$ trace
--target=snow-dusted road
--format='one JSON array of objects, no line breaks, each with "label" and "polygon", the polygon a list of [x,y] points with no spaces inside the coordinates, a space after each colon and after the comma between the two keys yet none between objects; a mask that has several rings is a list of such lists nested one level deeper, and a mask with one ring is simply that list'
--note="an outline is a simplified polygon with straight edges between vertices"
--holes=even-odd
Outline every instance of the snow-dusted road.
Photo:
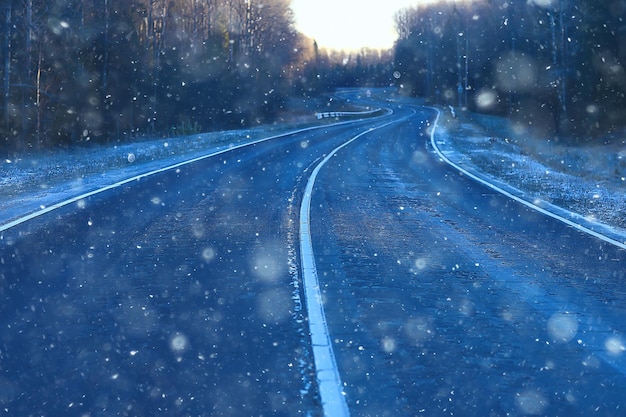
[{"label": "snow-dusted road", "polygon": [[[0,404],[7,415],[47,414],[52,415],[319,415],[345,409],[321,403],[318,380],[334,372],[342,382],[348,414],[355,415],[614,415],[626,406],[622,393],[626,387],[626,330],[625,251],[533,210],[477,183],[441,161],[429,145],[435,111],[388,104],[395,112],[386,117],[296,133],[179,166],[73,202],[3,231],[0,243]],[[320,369],[311,338],[304,287],[311,259],[314,265],[336,370]],[[305,227],[311,246],[300,245]]]},{"label": "snow-dusted road", "polygon": [[321,409],[304,299],[298,254],[299,212],[305,185],[314,166],[334,149],[360,133],[395,120],[395,116],[301,131],[138,177],[57,204],[3,226],[0,238],[0,323],[1,403],[11,415],[85,413],[89,414],[190,415],[297,415]]},{"label": "snow-dusted road", "polygon": [[318,177],[319,194],[313,198],[313,236],[323,236],[314,248],[328,307],[329,330],[336,341],[335,350],[346,389],[348,404],[354,415],[614,415],[626,405],[619,393],[626,388],[626,370],[623,317],[626,312],[625,271],[626,251],[527,207],[480,184],[440,161],[430,146],[428,124],[436,118],[433,110],[421,109],[410,121],[380,129],[336,155]]}]

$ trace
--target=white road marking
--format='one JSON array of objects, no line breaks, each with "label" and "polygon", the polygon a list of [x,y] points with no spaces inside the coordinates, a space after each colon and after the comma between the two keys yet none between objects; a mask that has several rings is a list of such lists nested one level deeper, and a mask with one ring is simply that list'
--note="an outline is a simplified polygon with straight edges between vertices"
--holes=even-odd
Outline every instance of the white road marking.
[{"label": "white road marking", "polygon": [[245,143],[217,151],[155,170],[131,177],[97,189],[90,191],[68,199],[48,206],[1,225],[0,226],[0,233],[6,230],[60,208],[79,201],[86,198],[121,186],[162,172],[178,168],[182,166],[248,146],[275,139],[309,131],[362,121],[361,119],[354,121],[348,121],[300,129],[269,137]]},{"label": "white road marking", "polygon": [[472,173],[453,162],[444,155],[438,147],[434,138],[435,131],[440,115],[440,111],[435,108],[430,108],[437,112],[437,116],[434,121],[431,129],[430,136],[431,143],[435,151],[442,160],[467,176],[484,185],[536,211],[560,221],[578,230],[593,236],[618,247],[626,250],[626,242],[622,242],[600,233],[564,217],[545,209],[519,197],[503,189]]},{"label": "white road marking", "polygon": [[359,138],[373,131],[407,119],[415,113],[410,115],[362,132],[331,151],[315,168],[308,179],[300,209],[300,252],[304,291],[308,316],[308,320],[318,385],[323,409],[325,416],[342,417],[350,415],[339,371],[337,365],[324,310],[322,296],[319,283],[311,237],[310,222],[310,212],[313,189],[318,174],[322,167],[340,150]]},{"label": "white road marking", "polygon": [[[521,282],[510,281],[505,285],[518,287],[513,291],[520,295],[522,301],[532,306],[544,316],[548,324],[553,320],[565,317],[576,325],[580,324],[587,327],[576,333],[576,343],[590,352],[589,358],[598,355],[606,363],[623,375],[626,375],[626,356],[622,355],[625,348],[622,336],[614,330],[611,324],[598,321],[597,317],[590,316],[587,308],[570,301],[563,300],[554,294],[550,295],[531,282]],[[533,204],[467,171],[447,158],[436,145],[434,138],[434,133],[440,114],[439,109],[432,108],[438,112],[430,133],[431,143],[436,152],[441,159],[464,174],[486,186],[530,208],[607,242],[622,248],[626,248],[626,244],[622,243],[588,228]],[[500,270],[498,274],[490,274],[497,278],[501,275],[510,276],[514,273]],[[565,314],[560,306],[568,306]],[[540,299],[544,299],[540,304],[536,301]],[[558,330],[562,330],[562,323],[557,323],[561,326]]]}]

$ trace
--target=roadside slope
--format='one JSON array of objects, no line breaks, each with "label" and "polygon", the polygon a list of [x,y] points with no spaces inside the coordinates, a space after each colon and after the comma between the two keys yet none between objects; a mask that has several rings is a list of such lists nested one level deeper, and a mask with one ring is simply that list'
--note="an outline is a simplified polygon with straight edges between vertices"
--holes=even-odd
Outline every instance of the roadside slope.
[{"label": "roadside slope", "polygon": [[[497,133],[489,132],[464,117],[454,118],[442,110],[433,139],[433,145],[439,149],[443,157],[467,172],[537,207],[569,220],[586,228],[626,245],[626,180],[620,173],[624,162],[619,153],[613,159],[604,149],[595,149],[596,154],[586,158],[606,161],[605,165],[612,165],[596,172],[575,168],[580,161],[579,154],[563,152],[562,147],[545,146],[539,151],[531,153],[517,141],[508,137],[505,131]],[[554,163],[549,163],[559,158],[564,169],[555,169]],[[589,147],[582,151],[593,152]],[[626,146],[623,152],[626,158]]]}]

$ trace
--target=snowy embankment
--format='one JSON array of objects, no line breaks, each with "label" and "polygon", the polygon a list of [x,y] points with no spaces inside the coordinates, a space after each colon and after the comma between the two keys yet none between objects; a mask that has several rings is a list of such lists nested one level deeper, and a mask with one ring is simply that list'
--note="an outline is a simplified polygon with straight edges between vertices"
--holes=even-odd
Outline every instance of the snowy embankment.
[{"label": "snowy embankment", "polygon": [[291,125],[279,125],[232,131],[207,133],[174,138],[146,140],[114,146],[93,146],[63,151],[36,154],[0,161],[0,226],[20,217],[73,197],[149,172],[248,142],[280,134],[298,128]]},{"label": "snowy embankment", "polygon": [[95,145],[51,152],[43,152],[0,160],[0,231],[3,225],[8,228],[11,222],[59,203],[152,172],[204,156],[214,154],[232,147],[273,137],[289,132],[315,126],[322,126],[343,120],[341,115],[317,121],[315,114],[321,110],[334,109],[368,112],[360,117],[372,117],[380,114],[380,108],[373,111],[368,107],[356,106],[331,97],[315,99],[291,100],[290,106],[293,110],[284,116],[285,123],[239,130],[205,133],[181,137],[154,139],[145,139],[118,145]]},{"label": "snowy embankment", "polygon": [[453,117],[449,112],[442,112],[435,136],[436,144],[446,158],[471,173],[522,199],[605,235],[622,243],[626,243],[626,139],[602,146],[566,146],[535,138],[528,133],[513,137],[507,128],[497,127],[498,123],[492,123],[489,131],[468,117]]},{"label": "snowy embankment", "polygon": [[[492,129],[488,132],[466,117],[452,118],[449,112],[442,113],[435,136],[438,146],[447,158],[467,170],[532,202],[536,202],[577,215],[570,216],[601,230],[605,230],[621,242],[626,242],[626,141],[608,146],[567,147],[526,137],[524,141],[508,137],[506,132],[494,134]],[[0,161],[0,226],[20,217],[65,200],[155,170],[235,146],[319,123],[288,124],[233,131],[208,133],[175,138],[147,140],[115,146],[97,146],[10,159]]]}]

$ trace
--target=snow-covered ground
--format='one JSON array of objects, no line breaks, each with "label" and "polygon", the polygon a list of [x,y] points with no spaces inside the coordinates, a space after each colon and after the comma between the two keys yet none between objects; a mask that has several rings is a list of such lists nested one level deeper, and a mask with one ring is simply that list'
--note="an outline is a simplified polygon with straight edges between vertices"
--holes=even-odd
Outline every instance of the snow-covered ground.
[{"label": "snow-covered ground", "polygon": [[[493,182],[506,184],[530,201],[540,200],[579,214],[587,221],[607,225],[614,231],[625,236],[621,241],[626,243],[626,140],[606,146],[567,147],[528,137],[523,141],[509,137],[504,129],[488,132],[471,118],[465,117],[452,118],[449,113],[443,112],[435,136],[439,147],[449,159]],[[242,130],[199,134],[185,137],[147,140],[115,146],[97,146],[4,160],[0,164],[0,225],[37,210],[85,193],[147,172],[234,146],[304,127],[317,122],[308,120],[304,123],[267,126]]]},{"label": "snow-covered ground", "polygon": [[0,226],[12,220],[70,198],[155,170],[241,144],[295,129],[293,124],[232,131],[207,133],[174,138],[146,140],[114,146],[93,146],[73,149],[69,151],[59,151],[6,159],[0,162]]},{"label": "snow-covered ground", "polygon": [[476,116],[470,117],[458,114],[454,119],[449,112],[443,111],[435,138],[438,147],[449,160],[494,184],[505,184],[508,190],[528,201],[559,208],[580,215],[576,217],[600,230],[609,230],[618,241],[626,243],[626,138],[602,145],[567,146],[532,136],[531,132],[526,132],[522,135],[513,135],[503,119],[476,123]]},{"label": "snow-covered ground", "polygon": [[196,134],[188,136],[152,139],[143,138],[132,142],[118,145],[94,145],[50,152],[42,152],[0,159],[0,228],[14,220],[71,198],[153,171],[246,143],[260,140],[307,127],[335,123],[334,119],[317,120],[315,113],[323,111],[363,111],[371,108],[347,103],[340,97],[325,97],[301,99],[293,98],[287,102],[290,111],[280,116],[281,124],[265,125],[247,129]]}]

